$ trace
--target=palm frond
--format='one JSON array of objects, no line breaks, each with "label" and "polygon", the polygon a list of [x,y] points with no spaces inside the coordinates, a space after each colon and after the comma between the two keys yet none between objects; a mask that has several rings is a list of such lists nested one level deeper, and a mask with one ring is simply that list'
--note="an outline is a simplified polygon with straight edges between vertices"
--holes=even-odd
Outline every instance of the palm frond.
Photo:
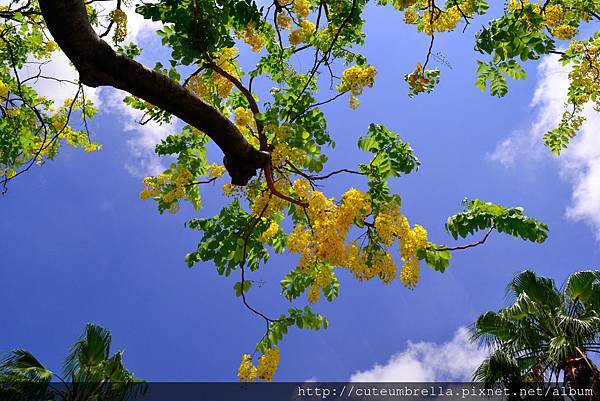
[{"label": "palm frond", "polygon": [[587,271],[579,271],[571,274],[567,279],[564,291],[567,295],[574,299],[586,304],[592,295],[595,295],[593,291],[594,285],[600,284],[600,271],[596,270],[589,270]]},{"label": "palm frond", "polygon": [[28,351],[21,349],[15,349],[0,361],[0,381],[6,381],[5,378],[11,378],[13,380],[18,377],[22,379],[18,381],[45,382],[50,381],[53,375],[53,372],[47,369]]},{"label": "palm frond", "polygon": [[[87,324],[84,333],[80,339],[72,345],[64,364],[64,371],[65,377],[71,377],[75,375],[82,374],[89,375],[94,367],[98,366],[107,359],[110,351],[111,337],[110,331],[98,325],[91,324]],[[88,380],[93,378],[85,378]]]},{"label": "palm frond", "polygon": [[514,277],[507,287],[507,297],[515,299],[522,293],[526,293],[532,301],[538,304],[547,306],[551,308],[561,307],[561,295],[559,292],[553,279],[545,277],[538,276],[533,272],[529,270],[525,270]]}]

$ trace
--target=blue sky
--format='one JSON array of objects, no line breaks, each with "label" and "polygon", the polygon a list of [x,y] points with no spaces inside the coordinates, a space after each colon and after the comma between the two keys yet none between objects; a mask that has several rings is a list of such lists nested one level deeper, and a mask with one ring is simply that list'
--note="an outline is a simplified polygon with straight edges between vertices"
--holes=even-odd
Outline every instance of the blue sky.
[{"label": "blue sky", "polygon": [[[368,8],[365,55],[379,69],[375,87],[364,92],[359,110],[350,110],[345,99],[325,107],[330,132],[337,142],[329,168],[354,167],[367,156],[358,152],[355,142],[371,122],[384,123],[410,143],[423,163],[419,173],[393,181],[392,188],[402,196],[404,213],[414,222],[426,226],[434,243],[454,243],[442,229],[446,218],[460,210],[463,197],[484,199],[508,206],[523,206],[528,214],[550,225],[550,238],[543,244],[533,244],[494,234],[485,246],[455,255],[445,275],[422,266],[422,279],[415,290],[406,290],[398,281],[386,286],[379,282],[359,283],[343,271],[339,300],[331,304],[320,302],[313,308],[329,317],[331,326],[323,332],[293,331],[282,344],[278,380],[348,380],[355,372],[370,370],[376,363],[384,364],[394,355],[408,355],[418,342],[434,350],[452,341],[458,327],[470,325],[481,313],[504,305],[504,287],[513,274],[528,267],[561,283],[574,270],[599,267],[600,255],[593,215],[600,215],[600,205],[593,173],[598,171],[600,154],[587,151],[592,140],[586,133],[563,161],[547,156],[537,136],[547,113],[556,103],[553,83],[560,80],[550,59],[526,65],[529,80],[511,83],[509,95],[502,99],[493,98],[474,87],[477,54],[473,50],[476,22],[463,34],[457,32],[437,36],[436,46],[453,68],[441,66],[442,80],[434,94],[408,99],[402,78],[425,54],[428,39],[401,23],[401,15],[388,8]],[[265,324],[244,308],[231,289],[236,279],[219,277],[210,262],[187,269],[183,256],[195,248],[199,235],[184,227],[184,223],[195,216],[212,216],[223,204],[219,184],[202,190],[204,208],[198,214],[186,207],[176,215],[159,215],[153,203],[139,201],[140,173],[157,165],[148,156],[149,144],[169,129],[131,126],[131,115],[115,105],[112,91],[101,91],[103,110],[90,126],[103,149],[94,155],[65,149],[59,158],[15,181],[0,202],[1,257],[0,282],[0,352],[18,347],[30,350],[51,368],[58,369],[70,344],[78,337],[87,321],[100,324],[112,330],[114,350],[125,349],[125,364],[141,378],[157,381],[234,381],[241,354],[251,352]],[[279,295],[279,279],[296,264],[295,255],[278,255],[254,278],[265,283],[248,294],[254,306],[275,315],[289,306]],[[351,176],[329,181],[326,191],[334,196],[352,186],[364,188],[366,183]],[[142,59],[149,64],[164,55],[146,33],[141,40],[148,45]],[[429,363],[419,354],[411,362]],[[537,88],[537,97],[537,107],[530,106]],[[586,127],[588,134],[598,125]]]}]

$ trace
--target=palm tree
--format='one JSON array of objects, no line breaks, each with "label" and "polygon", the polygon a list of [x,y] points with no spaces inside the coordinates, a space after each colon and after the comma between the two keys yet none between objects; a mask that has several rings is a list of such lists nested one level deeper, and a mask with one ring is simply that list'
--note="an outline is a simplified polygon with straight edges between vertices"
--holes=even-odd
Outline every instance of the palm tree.
[{"label": "palm tree", "polygon": [[65,361],[61,376],[47,369],[29,352],[21,349],[14,350],[0,361],[0,400],[49,400],[76,401],[122,401],[145,394],[146,390],[145,382],[137,378],[123,366],[121,351],[110,356],[111,334],[106,328],[88,323],[81,338],[73,344]]},{"label": "palm tree", "polygon": [[557,385],[561,382],[573,389],[594,389],[595,398],[580,395],[573,398],[580,400],[598,399],[600,376],[598,369],[589,357],[591,353],[600,353],[600,270],[573,272],[559,291],[552,279],[538,276],[532,271],[521,272],[508,284],[507,295],[513,304],[497,312],[486,312],[478,318],[473,330],[473,339],[481,341],[489,347],[490,354],[475,372],[474,379],[490,386],[501,384],[510,388],[518,388],[528,383],[538,383],[551,382]]}]

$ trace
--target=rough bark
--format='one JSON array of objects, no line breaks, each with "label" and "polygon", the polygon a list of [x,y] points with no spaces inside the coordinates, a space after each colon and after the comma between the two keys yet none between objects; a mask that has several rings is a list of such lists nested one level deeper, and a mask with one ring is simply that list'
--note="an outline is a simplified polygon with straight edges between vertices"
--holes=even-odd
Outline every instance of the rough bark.
[{"label": "rough bark", "polygon": [[170,113],[207,134],[223,151],[225,164],[234,184],[245,185],[251,177],[255,175],[256,169],[264,167],[268,161],[269,155],[258,150],[249,144],[235,125],[220,112],[186,89],[165,75],[147,68],[135,61],[117,53],[104,41],[99,37],[90,25],[85,8],[84,0],[39,0],[40,7],[48,28],[54,39],[79,72],[81,82],[89,87],[109,86],[123,90],[152,104]]}]

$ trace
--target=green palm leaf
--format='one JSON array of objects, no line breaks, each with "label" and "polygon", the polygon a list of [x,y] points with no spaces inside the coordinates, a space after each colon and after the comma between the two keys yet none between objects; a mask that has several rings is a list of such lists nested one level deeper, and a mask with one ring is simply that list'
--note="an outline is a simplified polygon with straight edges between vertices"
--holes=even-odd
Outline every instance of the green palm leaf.
[{"label": "green palm leaf", "polygon": [[516,275],[507,287],[507,293],[515,298],[522,293],[526,293],[533,302],[550,307],[551,308],[560,307],[561,303],[561,297],[553,280],[549,278],[537,276],[534,272],[527,270]]},{"label": "green palm leaf", "polygon": [[567,281],[565,289],[565,293],[572,298],[586,304],[593,295],[599,295],[600,293],[593,291],[595,283],[597,285],[600,281],[600,271],[579,271],[570,275]]},{"label": "green palm leaf", "polygon": [[64,376],[71,377],[78,375],[82,375],[91,376],[86,378],[88,381],[96,379],[95,368],[102,364],[108,357],[110,351],[111,339],[111,332],[100,326],[92,324],[87,324],[83,336],[74,344],[73,344],[64,364]]},{"label": "green palm leaf", "polygon": [[53,372],[45,368],[32,354],[25,350],[19,349],[13,351],[0,362],[0,381],[8,381],[4,379],[11,378],[11,380],[18,378],[22,379],[18,381],[46,382],[50,381],[53,375]]}]

